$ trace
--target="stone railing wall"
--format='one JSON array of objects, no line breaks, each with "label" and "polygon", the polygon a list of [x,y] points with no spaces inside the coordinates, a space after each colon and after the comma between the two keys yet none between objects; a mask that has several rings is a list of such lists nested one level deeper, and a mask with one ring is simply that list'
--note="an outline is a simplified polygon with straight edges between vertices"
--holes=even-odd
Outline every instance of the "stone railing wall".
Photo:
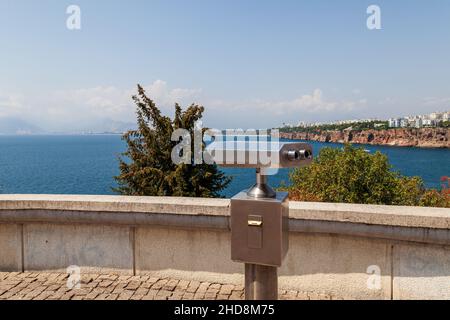
[{"label": "stone railing wall", "polygon": [[[243,265],[230,261],[230,245],[229,200],[189,198],[56,195],[0,195],[0,271],[63,271],[70,265],[80,266],[82,271],[165,275],[222,283],[243,283]],[[281,288],[305,292],[311,297],[345,299],[450,299],[450,209],[339,204],[290,202],[290,249],[283,266],[279,271]]]}]

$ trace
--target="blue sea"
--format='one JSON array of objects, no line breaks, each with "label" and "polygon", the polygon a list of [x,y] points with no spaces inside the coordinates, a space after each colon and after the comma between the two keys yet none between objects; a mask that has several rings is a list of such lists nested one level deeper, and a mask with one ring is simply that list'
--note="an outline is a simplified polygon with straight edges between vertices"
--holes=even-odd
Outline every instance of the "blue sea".
[{"label": "blue sea", "polygon": [[[113,194],[111,187],[115,186],[114,176],[119,173],[117,157],[125,150],[126,146],[119,135],[66,135],[58,136],[0,136],[0,193],[7,194],[19,193],[24,194]],[[372,152],[379,151],[387,155],[390,162],[395,169],[408,176],[421,176],[427,188],[440,188],[440,176],[450,175],[450,149],[431,149],[407,148],[363,145],[362,147]],[[233,177],[233,181],[223,193],[224,196],[229,197],[253,184],[255,177],[254,169],[236,169],[228,168],[222,170]],[[278,174],[269,178],[271,186],[278,186],[281,182],[288,183],[288,177],[289,169],[281,169]],[[312,142],[315,155],[322,148],[327,146],[331,147],[342,148],[340,144]]]}]

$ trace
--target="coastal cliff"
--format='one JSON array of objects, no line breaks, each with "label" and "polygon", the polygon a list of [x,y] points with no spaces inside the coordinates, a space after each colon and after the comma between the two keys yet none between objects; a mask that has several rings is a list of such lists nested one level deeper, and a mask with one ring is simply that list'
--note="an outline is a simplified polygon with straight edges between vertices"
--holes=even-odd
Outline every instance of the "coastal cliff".
[{"label": "coastal cliff", "polygon": [[418,129],[412,128],[404,128],[400,129],[374,130],[354,130],[332,131],[325,131],[321,130],[312,132],[280,132],[280,137],[283,138],[297,140],[306,140],[324,142],[380,145],[410,147],[438,148],[450,148],[450,128],[422,128]]}]

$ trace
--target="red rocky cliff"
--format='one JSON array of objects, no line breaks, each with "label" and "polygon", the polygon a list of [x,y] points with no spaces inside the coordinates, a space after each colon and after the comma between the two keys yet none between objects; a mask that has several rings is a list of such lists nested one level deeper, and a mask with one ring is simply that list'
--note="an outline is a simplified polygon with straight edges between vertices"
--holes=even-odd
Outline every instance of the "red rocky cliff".
[{"label": "red rocky cliff", "polygon": [[302,132],[284,133],[280,133],[280,138],[308,140],[324,142],[347,143],[345,142],[360,144],[383,145],[394,146],[417,147],[450,148],[450,129],[446,128],[433,128],[409,129],[403,129],[373,130],[362,130],[358,131],[354,130],[334,131]]}]

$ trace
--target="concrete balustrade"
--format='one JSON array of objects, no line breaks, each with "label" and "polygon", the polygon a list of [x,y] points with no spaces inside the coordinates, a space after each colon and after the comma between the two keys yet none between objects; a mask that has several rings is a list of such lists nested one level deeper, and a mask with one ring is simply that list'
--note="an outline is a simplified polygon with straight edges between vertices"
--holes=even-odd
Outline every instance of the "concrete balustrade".
[{"label": "concrete balustrade", "polygon": [[[243,265],[230,261],[230,243],[229,200],[165,197],[83,196],[73,195],[0,195],[0,271],[42,271],[61,272],[71,265],[79,265],[83,271],[134,274],[150,274],[205,281],[236,284],[243,284]],[[280,287],[304,292],[316,298],[357,299],[450,299],[450,209],[318,203],[290,202],[290,250],[280,271]]]}]

